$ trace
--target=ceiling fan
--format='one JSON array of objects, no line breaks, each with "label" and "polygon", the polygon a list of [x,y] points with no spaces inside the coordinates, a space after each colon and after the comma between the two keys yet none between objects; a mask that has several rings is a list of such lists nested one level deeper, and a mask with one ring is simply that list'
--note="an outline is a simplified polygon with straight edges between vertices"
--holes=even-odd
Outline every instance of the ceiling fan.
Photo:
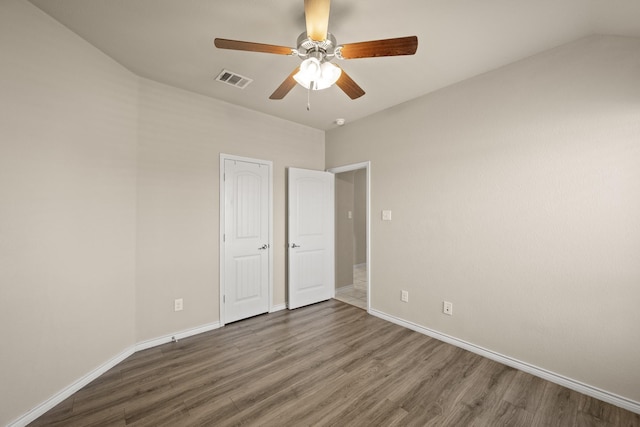
[{"label": "ceiling fan", "polygon": [[269,98],[273,100],[283,99],[297,83],[310,90],[318,90],[325,89],[335,84],[341,89],[352,99],[356,99],[365,94],[364,90],[339,67],[330,62],[334,59],[351,59],[389,56],[412,55],[416,52],[418,43],[417,36],[411,36],[338,45],[333,34],[328,32],[328,28],[330,9],[330,0],[305,0],[304,5],[306,24],[306,30],[298,38],[296,48],[274,45],[217,38],[214,41],[216,48],[296,56],[304,60],[272,94]]}]

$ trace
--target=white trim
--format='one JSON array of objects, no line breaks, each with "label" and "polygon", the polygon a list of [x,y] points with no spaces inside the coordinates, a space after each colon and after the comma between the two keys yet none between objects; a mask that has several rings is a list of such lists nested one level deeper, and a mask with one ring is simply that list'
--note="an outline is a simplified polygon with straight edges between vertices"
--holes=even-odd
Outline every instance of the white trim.
[{"label": "white trim", "polygon": [[90,383],[134,353],[135,351],[132,345],[113,358],[104,363],[54,395],[14,421],[8,424],[8,427],[23,427],[34,421],[41,416]]},{"label": "white trim", "polygon": [[564,376],[536,366],[496,352],[463,340],[439,332],[396,317],[371,308],[368,312],[372,315],[404,327],[439,340],[511,367],[533,375],[581,393],[633,412],[640,414],[640,403],[618,395]]},{"label": "white trim", "polygon": [[371,309],[372,281],[371,270],[372,272],[371,243],[371,178],[371,162],[369,161],[366,166],[366,207],[367,215],[366,230],[367,246],[366,250],[367,278],[367,310],[369,313]]},{"label": "white trim", "polygon": [[274,305],[271,306],[269,313],[271,313],[287,309],[287,304],[285,303],[282,304]]},{"label": "white trim", "polygon": [[208,324],[167,335],[160,337],[140,342],[135,345],[135,352],[151,348],[177,340],[183,339],[192,336],[220,328],[221,326],[220,322],[214,322],[209,324]]},{"label": "white trim", "polygon": [[327,171],[336,174],[362,169],[364,169],[370,167],[370,161],[364,161],[366,162],[362,162],[341,166],[335,167],[327,169]]},{"label": "white trim", "polygon": [[[367,242],[366,251],[367,281],[367,312],[371,313],[371,272],[372,268],[371,263],[371,160],[332,168],[327,169],[327,171],[335,174],[363,169],[366,169],[366,238]],[[335,288],[332,296],[335,297]]]},{"label": "white trim", "polygon": [[269,305],[269,312],[278,311],[273,309],[272,299],[274,294],[273,287],[273,253],[274,249],[273,238],[273,163],[272,161],[232,155],[220,153],[219,178],[219,273],[219,322],[220,326],[225,326],[224,295],[224,274],[225,258],[223,235],[224,237],[225,215],[225,188],[224,177],[225,169],[224,164],[225,160],[234,160],[246,162],[256,163],[269,166],[269,181],[268,185],[269,197],[269,231],[268,242],[270,249],[268,253],[269,275],[268,279],[269,283],[269,293],[268,297]]},{"label": "white trim", "polygon": [[225,323],[224,308],[224,270],[225,258],[224,247],[225,219],[225,171],[225,155],[221,153],[220,155],[219,174],[219,284],[219,321],[222,327]]}]

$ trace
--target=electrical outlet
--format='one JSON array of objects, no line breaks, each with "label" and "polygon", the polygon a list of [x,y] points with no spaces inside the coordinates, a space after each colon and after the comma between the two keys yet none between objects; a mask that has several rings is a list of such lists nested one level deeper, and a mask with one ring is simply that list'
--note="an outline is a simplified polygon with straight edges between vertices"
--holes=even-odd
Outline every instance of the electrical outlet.
[{"label": "electrical outlet", "polygon": [[408,302],[409,296],[408,291],[404,290],[402,290],[401,293],[401,301],[406,302]]},{"label": "electrical outlet", "polygon": [[451,302],[443,301],[443,313],[448,315],[452,315],[453,313],[453,305]]},{"label": "electrical outlet", "polygon": [[183,309],[183,299],[181,298],[179,299],[175,299],[174,302],[174,311],[182,311]]}]

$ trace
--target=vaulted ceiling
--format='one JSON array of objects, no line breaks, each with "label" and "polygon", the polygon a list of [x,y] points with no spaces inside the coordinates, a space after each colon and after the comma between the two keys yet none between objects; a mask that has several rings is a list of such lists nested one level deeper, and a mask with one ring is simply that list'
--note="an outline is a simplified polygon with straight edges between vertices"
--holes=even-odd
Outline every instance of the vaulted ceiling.
[{"label": "vaulted ceiling", "polygon": [[[301,61],[298,57],[223,50],[214,47],[213,38],[218,37],[295,47],[297,37],[305,28],[303,0],[235,0],[231,1],[193,0],[29,0],[34,4],[99,49],[139,76],[320,129],[332,129],[338,117],[349,122],[537,53],[592,34],[600,34],[640,37],[640,0],[332,0],[329,30],[335,35],[339,44],[412,35],[418,35],[419,43],[417,54],[413,56],[345,60],[339,64],[365,91],[367,95],[352,101],[337,87],[311,93],[311,111],[306,110],[308,92],[298,85],[281,101],[268,100],[269,96]],[[241,90],[214,80],[224,68],[254,80],[247,88]]]}]

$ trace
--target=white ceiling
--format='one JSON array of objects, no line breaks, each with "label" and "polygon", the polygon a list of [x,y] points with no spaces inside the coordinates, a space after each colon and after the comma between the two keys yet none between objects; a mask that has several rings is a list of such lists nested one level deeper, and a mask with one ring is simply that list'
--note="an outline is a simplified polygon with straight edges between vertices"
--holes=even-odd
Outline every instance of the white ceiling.
[{"label": "white ceiling", "polygon": [[[366,95],[353,102],[337,87],[311,93],[311,112],[306,111],[307,91],[298,85],[282,101],[272,101],[267,98],[301,60],[295,57],[216,49],[212,44],[215,37],[234,39],[295,47],[297,37],[305,28],[303,0],[235,0],[229,1],[199,0],[29,0],[35,5],[136,74],[147,78],[320,129],[332,129],[336,118],[345,118],[347,123],[422,95],[534,54],[594,33],[640,37],[640,0],[332,0],[329,30],[336,36],[338,44],[412,35],[418,35],[419,45],[416,56],[344,60],[339,64],[366,91]],[[243,91],[213,80],[223,68],[254,79],[253,83]]]}]

